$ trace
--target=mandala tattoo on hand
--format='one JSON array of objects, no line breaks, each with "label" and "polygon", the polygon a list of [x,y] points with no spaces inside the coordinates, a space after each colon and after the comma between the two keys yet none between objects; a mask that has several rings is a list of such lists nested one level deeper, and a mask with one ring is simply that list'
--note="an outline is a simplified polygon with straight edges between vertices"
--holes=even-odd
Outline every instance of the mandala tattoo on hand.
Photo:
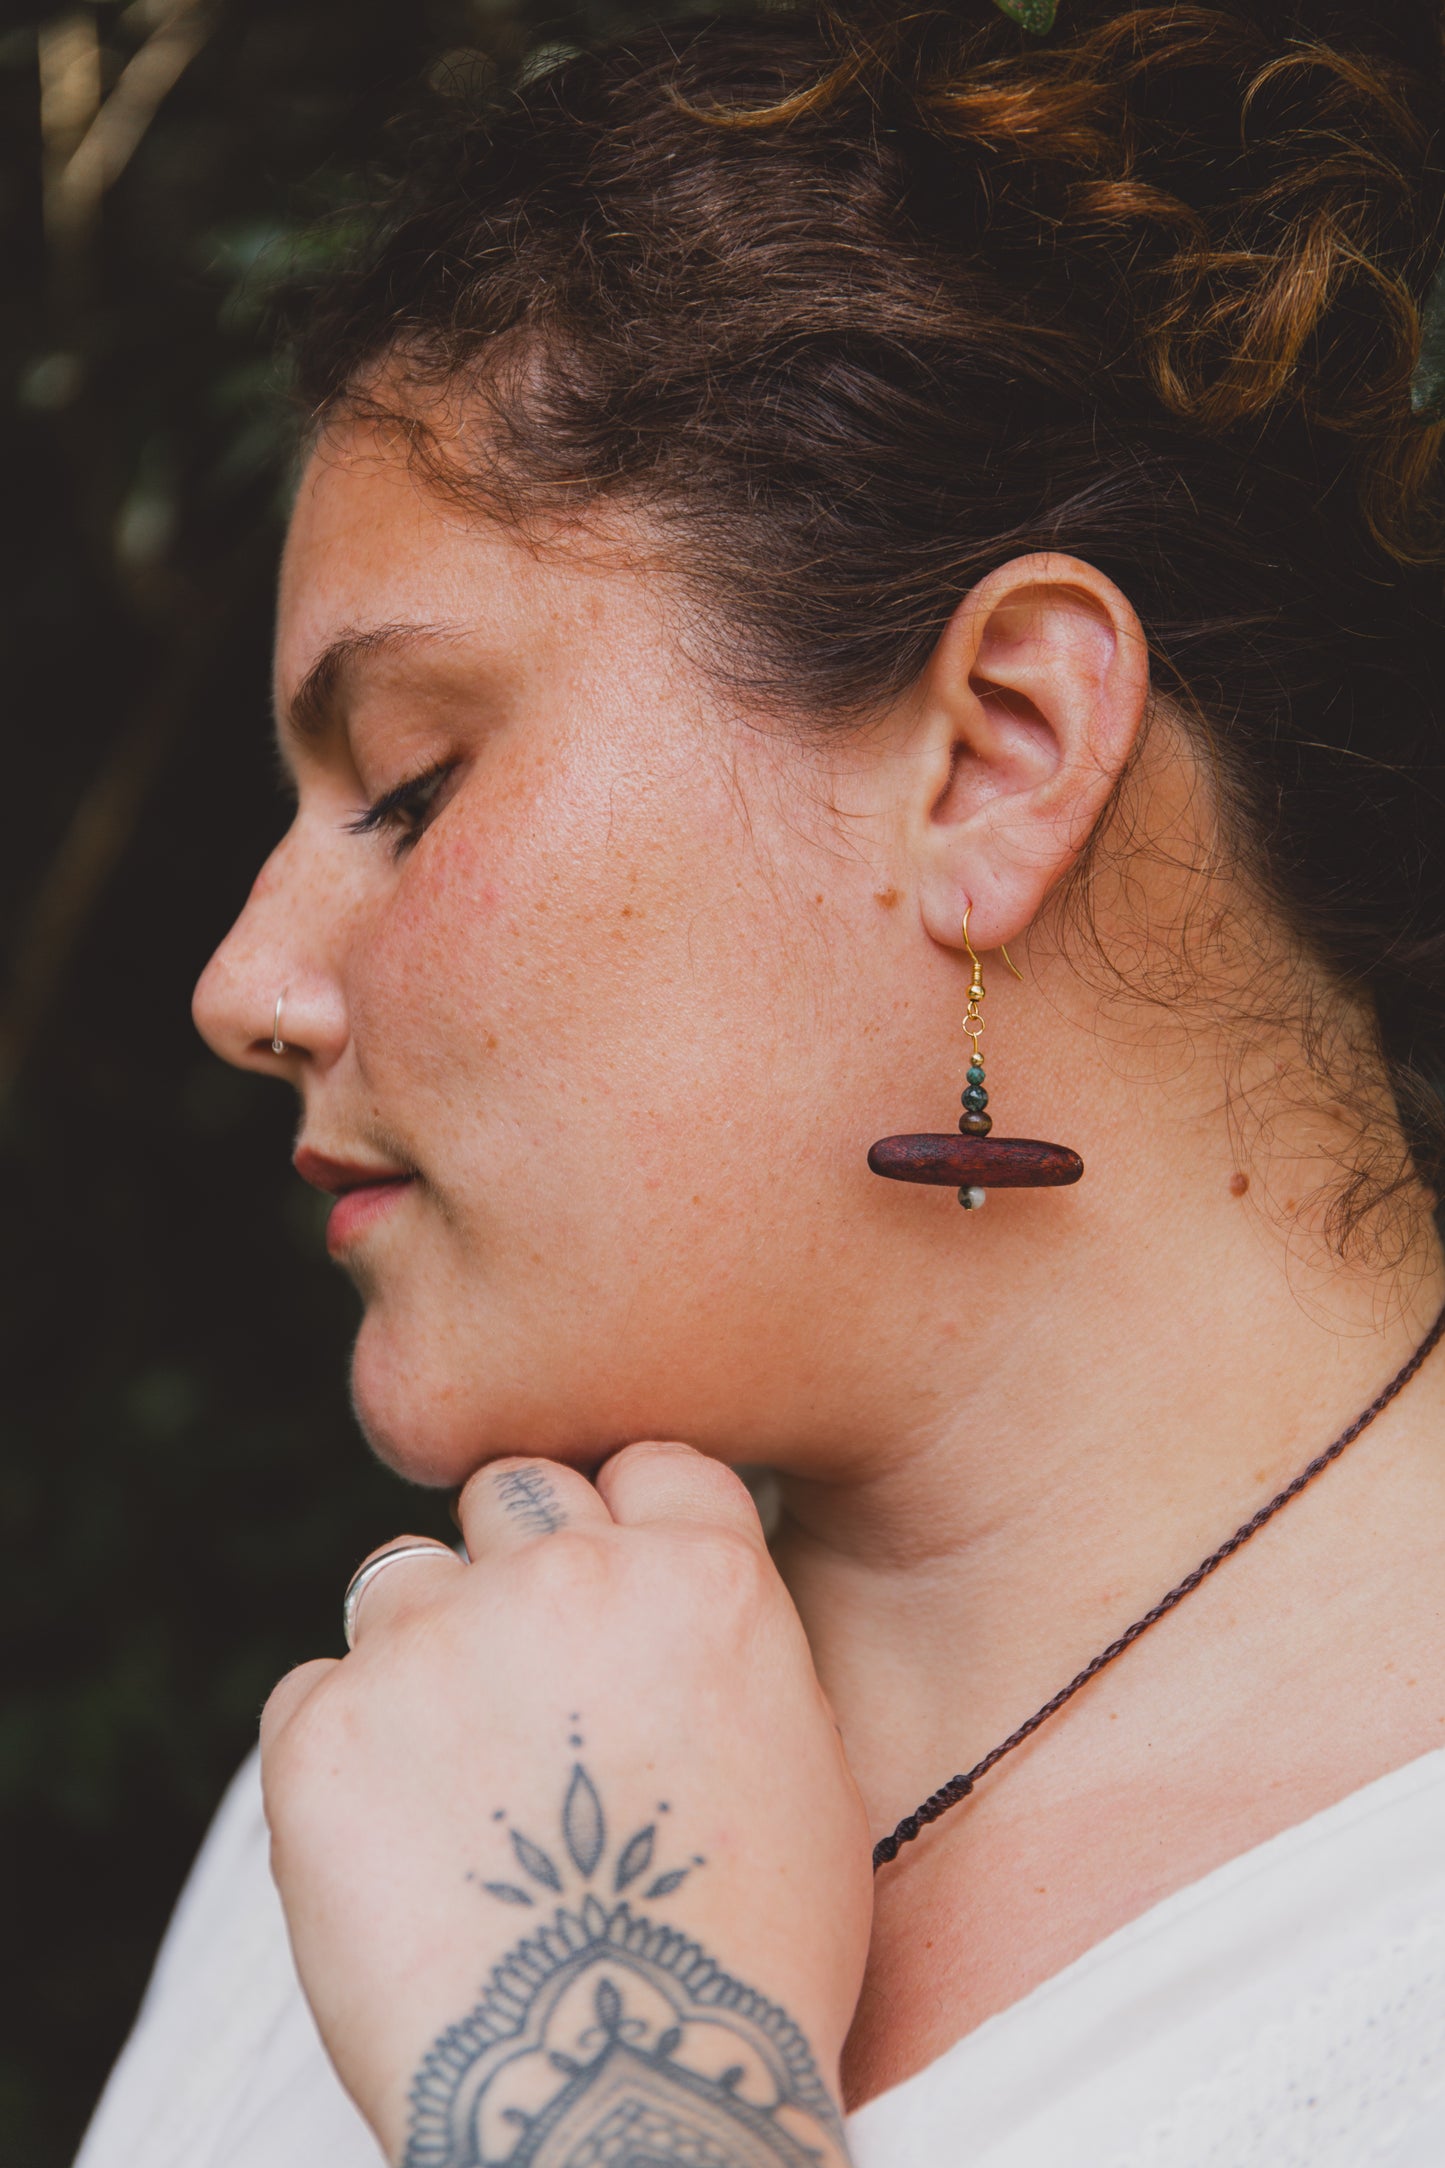
[{"label": "mandala tattoo on hand", "polygon": [[702,1860],[652,1875],[658,1825],[640,1828],[612,1851],[601,1797],[579,1762],[572,1769],[560,1816],[561,1845],[550,1850],[514,1827],[509,1840],[522,1880],[485,1880],[481,1890],[503,1905],[548,1907],[552,1914],[496,1965],[474,2010],[437,2040],[413,2081],[406,2168],[810,2168],[843,2157],[839,2115],[800,2030],[784,2011],[720,1968],[694,1940],[637,1912],[624,1892],[637,1888],[645,1904],[669,1897]]}]

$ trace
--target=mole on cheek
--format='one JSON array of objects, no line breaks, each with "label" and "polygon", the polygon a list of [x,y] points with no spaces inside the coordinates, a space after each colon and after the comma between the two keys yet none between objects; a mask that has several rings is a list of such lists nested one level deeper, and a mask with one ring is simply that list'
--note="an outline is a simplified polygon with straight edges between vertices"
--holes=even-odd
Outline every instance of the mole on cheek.
[{"label": "mole on cheek", "polygon": [[891,909],[896,905],[899,899],[899,892],[894,886],[888,886],[874,892],[876,901],[882,908]]},{"label": "mole on cheek", "polygon": [[1249,1175],[1242,1171],[1237,1171],[1231,1175],[1228,1186],[1231,1194],[1236,1197],[1241,1197],[1247,1192],[1249,1185]]}]

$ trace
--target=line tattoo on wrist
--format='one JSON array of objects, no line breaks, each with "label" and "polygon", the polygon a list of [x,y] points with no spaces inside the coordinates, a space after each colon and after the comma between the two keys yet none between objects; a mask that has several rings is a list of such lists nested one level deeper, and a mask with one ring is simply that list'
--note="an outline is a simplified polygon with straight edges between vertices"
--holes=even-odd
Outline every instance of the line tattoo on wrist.
[{"label": "line tattoo on wrist", "polygon": [[514,1827],[508,1832],[518,1878],[480,1881],[481,1891],[503,1905],[547,1907],[551,1913],[494,1967],[473,2011],[437,2039],[413,2080],[405,2168],[814,2168],[845,2159],[839,2114],[800,2029],[783,2010],[723,1970],[696,1941],[632,1908],[668,1899],[703,1859],[653,1875],[658,1825],[650,1822],[613,1846],[598,1789],[580,1761],[568,1778],[560,1816],[560,1843],[549,1848]]}]

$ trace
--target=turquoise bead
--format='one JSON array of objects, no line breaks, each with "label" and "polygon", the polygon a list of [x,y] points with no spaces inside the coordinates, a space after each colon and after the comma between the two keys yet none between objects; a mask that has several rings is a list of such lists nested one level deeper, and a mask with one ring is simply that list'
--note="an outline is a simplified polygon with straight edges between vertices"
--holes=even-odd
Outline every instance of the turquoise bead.
[{"label": "turquoise bead", "polygon": [[983,1065],[976,1062],[970,1064],[966,1072],[966,1081],[971,1084],[980,1084],[984,1081],[985,1073]]}]

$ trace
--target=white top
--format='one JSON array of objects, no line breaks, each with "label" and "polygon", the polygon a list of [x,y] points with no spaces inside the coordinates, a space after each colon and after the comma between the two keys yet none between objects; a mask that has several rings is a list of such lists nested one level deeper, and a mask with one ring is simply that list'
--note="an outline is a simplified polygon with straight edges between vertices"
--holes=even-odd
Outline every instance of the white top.
[{"label": "white top", "polygon": [[[1445,2163],[1445,1749],[1411,1763],[1166,1899],[848,2120],[856,2168],[1439,2168]],[[230,1787],[176,1910],[133,2034],[100,2104],[75,2168],[379,2168],[381,2150],[330,2069],[297,1983],[273,1886],[254,1756]]]}]

